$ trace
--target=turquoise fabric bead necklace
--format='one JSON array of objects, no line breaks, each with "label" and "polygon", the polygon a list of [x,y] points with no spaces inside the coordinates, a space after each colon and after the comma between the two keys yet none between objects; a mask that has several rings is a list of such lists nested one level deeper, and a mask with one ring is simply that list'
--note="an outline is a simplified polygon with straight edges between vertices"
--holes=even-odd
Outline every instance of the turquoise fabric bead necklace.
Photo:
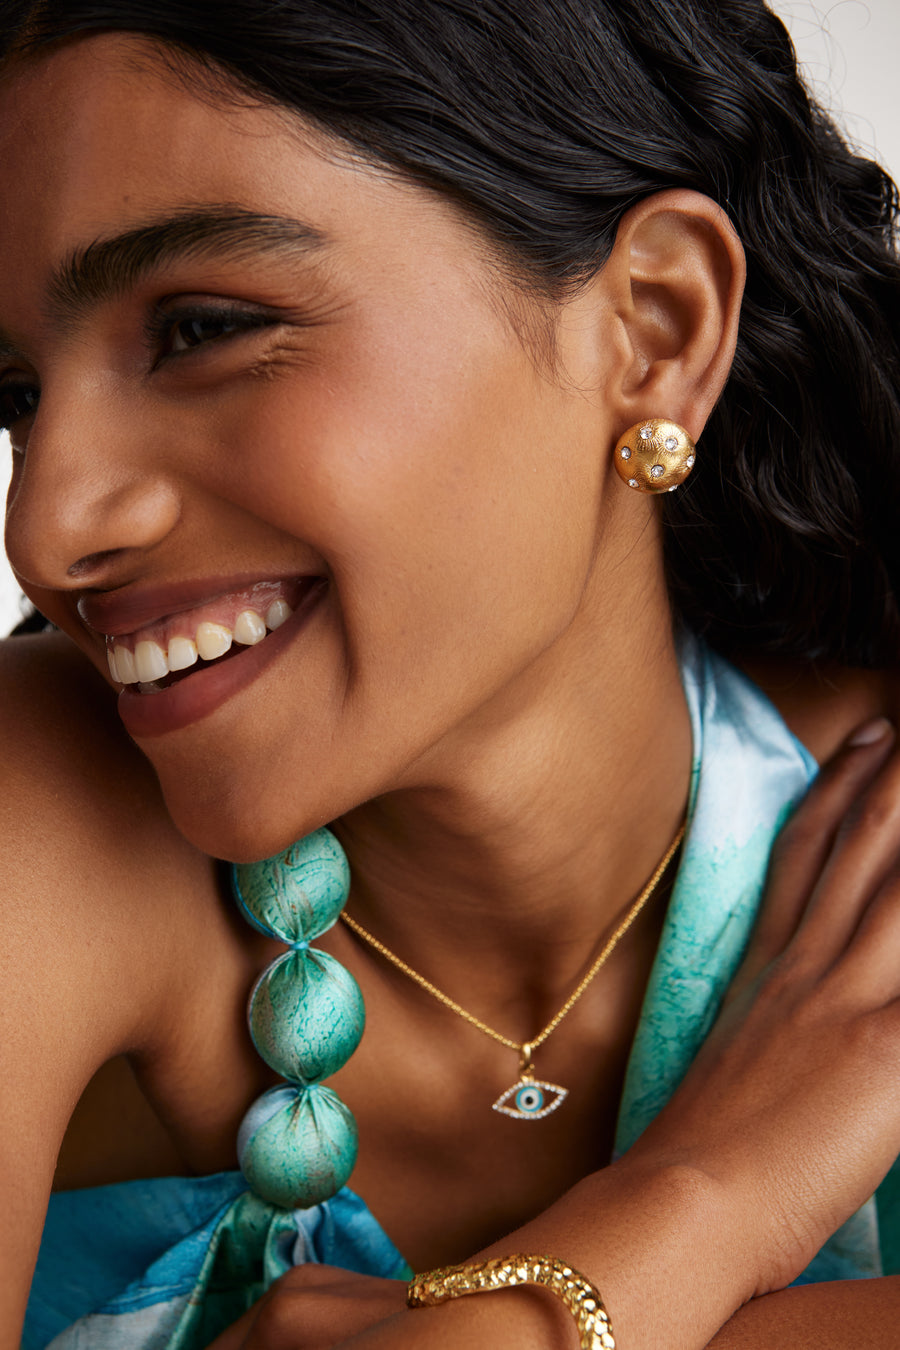
[{"label": "turquoise fabric bead necklace", "polygon": [[258,1053],[286,1082],[265,1092],[248,1110],[238,1134],[238,1161],[251,1190],[265,1201],[286,1209],[309,1207],[329,1198],[345,1185],[356,1163],[358,1140],[356,1121],[338,1096],[321,1082],[342,1067],[355,1051],[363,1034],[365,1015],[361,992],[355,978],[333,957],[309,946],[336,923],[349,893],[350,870],[342,847],[330,831],[321,828],[270,860],[232,866],[233,887],[241,910],[255,928],[291,947],[264,971],[251,992],[248,1010],[249,1030]]},{"label": "turquoise fabric bead necklace", "polygon": [[332,832],[323,827],[275,857],[257,863],[233,866],[233,889],[246,918],[260,931],[291,947],[262,973],[250,996],[248,1015],[251,1036],[259,1054],[286,1082],[265,1092],[248,1110],[238,1134],[238,1161],[251,1190],[265,1201],[286,1209],[308,1207],[330,1198],[347,1182],[356,1162],[358,1137],[355,1119],[337,1095],[321,1083],[345,1064],[361,1040],[365,1018],[362,995],[354,977],[334,958],[309,946],[342,918],[355,933],[442,1004],[492,1039],[520,1053],[519,1079],[493,1103],[493,1109],[516,1120],[540,1120],[553,1113],[569,1094],[565,1087],[536,1079],[531,1054],[552,1034],[581,997],[654,892],[681,843],[684,833],[683,824],[649,881],[631,905],[572,994],[539,1035],[521,1045],[485,1024],[407,965],[343,911],[350,890],[349,866],[342,848]]}]

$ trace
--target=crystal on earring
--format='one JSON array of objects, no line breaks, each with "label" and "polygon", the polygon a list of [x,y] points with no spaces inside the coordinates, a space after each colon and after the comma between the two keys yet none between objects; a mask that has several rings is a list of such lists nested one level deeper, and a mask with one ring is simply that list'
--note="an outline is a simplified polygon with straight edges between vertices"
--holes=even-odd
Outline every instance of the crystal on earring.
[{"label": "crystal on earring", "polygon": [[665,448],[670,451],[676,450],[678,443],[677,438],[673,436],[668,436],[665,441]]},{"label": "crystal on earring", "polygon": [[639,433],[641,438],[644,440],[649,440],[652,436],[652,429],[649,425],[641,428]]},{"label": "crystal on earring", "polygon": [[621,449],[620,454],[622,459],[627,460],[630,458],[632,453],[630,449],[626,446]]},{"label": "crystal on earring", "polygon": [[686,462],[687,467],[690,468],[694,466],[695,460],[695,455],[692,454],[687,457]]},{"label": "crystal on earring", "polygon": [[654,464],[650,470],[650,475],[655,479],[661,478],[665,472],[664,466],[660,464]]},{"label": "crystal on earring", "polygon": [[635,488],[639,485],[635,478],[630,478],[628,482],[629,487]]}]

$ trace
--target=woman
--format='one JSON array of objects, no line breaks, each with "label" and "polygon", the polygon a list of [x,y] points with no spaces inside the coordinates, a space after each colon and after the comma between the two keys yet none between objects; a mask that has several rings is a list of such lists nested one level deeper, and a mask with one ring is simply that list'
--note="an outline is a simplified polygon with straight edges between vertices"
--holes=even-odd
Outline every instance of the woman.
[{"label": "woman", "polygon": [[[17,1345],[49,1191],[56,1180],[25,1330],[25,1346],[313,1347],[826,1345],[894,1343],[898,1281],[844,1278],[893,1270],[891,1184],[867,1203],[900,1149],[894,744],[896,609],[897,264],[890,250],[895,191],[876,167],[852,156],[800,87],[785,30],[760,4],[263,4],[20,2],[1,20],[0,140],[7,181],[0,209],[0,403],[16,457],[6,536],[20,584],[63,635],[16,640],[4,652],[7,876],[3,1142],[8,1203],[3,1347]],[[433,1282],[444,1295],[492,1257],[513,1284],[520,1252],[539,1283],[579,1270],[570,1305],[535,1285],[408,1311],[405,1278],[454,1262],[466,1271]],[[782,838],[760,923],[739,974],[775,833],[814,775],[814,758],[832,760]],[[698,640],[740,659],[778,705]],[[253,999],[253,1047],[244,1018],[246,994],[289,944]],[[235,860],[245,924],[217,858]]]}]

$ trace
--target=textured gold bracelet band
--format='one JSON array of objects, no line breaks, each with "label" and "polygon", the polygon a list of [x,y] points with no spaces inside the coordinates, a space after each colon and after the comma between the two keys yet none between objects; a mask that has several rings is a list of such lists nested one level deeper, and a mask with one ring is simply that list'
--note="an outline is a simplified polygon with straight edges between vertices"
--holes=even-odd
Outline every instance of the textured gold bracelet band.
[{"label": "textured gold bracelet band", "polygon": [[525,1285],[537,1285],[545,1288],[560,1298],[575,1320],[580,1338],[581,1350],[616,1350],[608,1315],[598,1291],[585,1277],[558,1258],[547,1256],[515,1255],[479,1263],[444,1267],[416,1276],[408,1285],[407,1302],[409,1307],[433,1306],[465,1295]]}]

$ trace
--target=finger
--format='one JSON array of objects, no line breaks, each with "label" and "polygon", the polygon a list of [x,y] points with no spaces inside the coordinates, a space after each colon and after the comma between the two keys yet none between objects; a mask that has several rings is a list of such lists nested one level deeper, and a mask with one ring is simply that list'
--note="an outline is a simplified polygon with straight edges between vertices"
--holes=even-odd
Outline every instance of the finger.
[{"label": "finger", "polygon": [[864,914],[900,859],[900,752],[894,750],[874,778],[851,805],[837,831],[832,848],[797,932],[797,941],[803,949],[818,951],[821,959],[838,960],[856,931]]},{"label": "finger", "polygon": [[258,1312],[259,1305],[255,1304],[251,1309],[210,1343],[206,1350],[244,1350]]},{"label": "finger", "polygon": [[752,979],[787,947],[799,926],[816,885],[826,865],[841,826],[857,799],[882,767],[895,741],[894,727],[885,719],[880,717],[855,729],[834,756],[823,766],[811,788],[778,837],[772,853],[765,898],[741,974],[744,979]]},{"label": "finger", "polygon": [[374,1294],[384,1286],[393,1287],[394,1282],[381,1277],[362,1274],[338,1266],[312,1261],[307,1261],[290,1268],[278,1281],[280,1285],[332,1293],[340,1289],[359,1296]]},{"label": "finger", "polygon": [[876,1010],[900,999],[900,862],[895,862],[862,915],[845,955],[832,971],[829,982],[832,999],[849,1008]]},{"label": "finger", "polygon": [[396,1314],[406,1307],[406,1284],[402,1281],[362,1275],[339,1268],[309,1263],[293,1268],[278,1279],[268,1292],[225,1336],[237,1333],[234,1342],[219,1338],[209,1350],[328,1350]]}]

